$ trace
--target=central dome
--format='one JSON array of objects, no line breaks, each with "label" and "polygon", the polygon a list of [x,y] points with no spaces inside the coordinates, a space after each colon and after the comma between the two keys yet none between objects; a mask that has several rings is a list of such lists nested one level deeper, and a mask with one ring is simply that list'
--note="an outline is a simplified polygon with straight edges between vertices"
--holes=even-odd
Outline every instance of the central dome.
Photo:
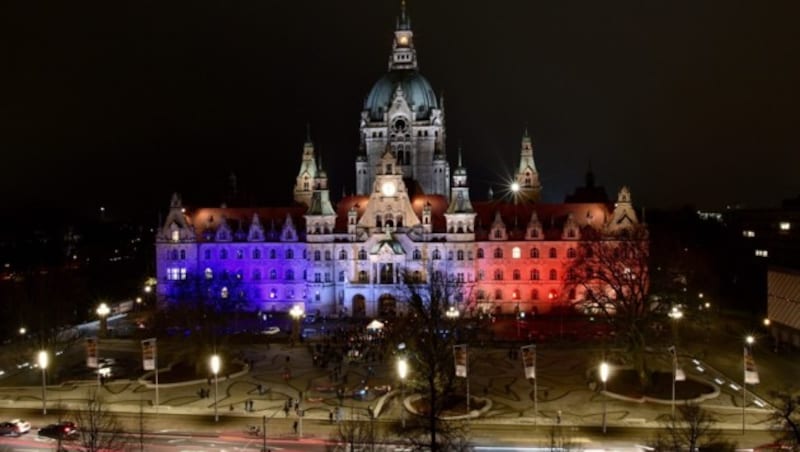
[{"label": "central dome", "polygon": [[373,121],[382,121],[384,113],[388,110],[397,86],[401,86],[406,100],[411,108],[416,114],[416,120],[428,119],[432,109],[437,109],[438,105],[435,94],[429,82],[417,70],[395,70],[387,73],[374,84],[364,104],[364,110],[369,112],[369,118]]}]

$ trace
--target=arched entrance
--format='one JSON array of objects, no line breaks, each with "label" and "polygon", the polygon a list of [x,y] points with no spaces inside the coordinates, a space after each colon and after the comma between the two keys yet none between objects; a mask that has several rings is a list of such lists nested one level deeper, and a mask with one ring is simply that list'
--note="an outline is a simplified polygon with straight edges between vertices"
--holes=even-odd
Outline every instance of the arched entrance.
[{"label": "arched entrance", "polygon": [[356,294],[352,299],[352,317],[366,317],[366,301],[364,296],[360,294]]},{"label": "arched entrance", "polygon": [[396,316],[396,300],[393,295],[387,294],[383,294],[378,300],[378,313],[379,317],[392,317]]}]

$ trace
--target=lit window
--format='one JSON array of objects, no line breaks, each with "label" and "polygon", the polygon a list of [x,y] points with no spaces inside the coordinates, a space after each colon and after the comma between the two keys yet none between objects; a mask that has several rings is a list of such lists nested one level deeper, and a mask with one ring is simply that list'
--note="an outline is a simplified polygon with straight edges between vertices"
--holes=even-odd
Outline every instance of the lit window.
[{"label": "lit window", "polygon": [[512,258],[515,259],[519,259],[521,256],[521,251],[519,247],[516,247],[512,248]]},{"label": "lit window", "polygon": [[227,287],[222,287],[220,294],[220,297],[224,299],[227,299],[229,295],[229,292]]},{"label": "lit window", "polygon": [[768,250],[758,249],[756,249],[755,252],[755,256],[760,257],[764,257],[764,258],[768,257]]},{"label": "lit window", "polygon": [[213,277],[213,272],[211,268],[206,268],[204,271],[205,278],[208,279],[212,279]]},{"label": "lit window", "polygon": [[275,290],[274,288],[270,290],[269,298],[271,299],[275,299],[277,295],[276,288]]},{"label": "lit window", "polygon": [[745,237],[750,238],[755,237],[755,232],[752,230],[743,230],[742,233],[743,237]]},{"label": "lit window", "polygon": [[171,238],[173,242],[178,242],[180,239],[180,234],[179,230],[175,229],[177,230],[173,230],[171,234]]},{"label": "lit window", "polygon": [[783,231],[789,231],[791,228],[791,223],[789,222],[780,222],[779,225],[780,230]]}]

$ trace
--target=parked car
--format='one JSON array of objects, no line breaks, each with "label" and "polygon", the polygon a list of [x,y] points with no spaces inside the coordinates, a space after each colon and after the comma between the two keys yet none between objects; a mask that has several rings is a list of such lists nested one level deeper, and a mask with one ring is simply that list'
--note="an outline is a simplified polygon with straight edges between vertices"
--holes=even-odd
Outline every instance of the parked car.
[{"label": "parked car", "polygon": [[68,421],[64,421],[56,424],[51,424],[38,430],[38,435],[41,436],[56,439],[73,439],[78,436],[79,433],[77,427],[73,422]]},{"label": "parked car", "polygon": [[30,423],[24,420],[20,419],[16,419],[6,422],[0,423],[0,435],[7,436],[9,435],[18,436],[27,432],[30,431]]}]

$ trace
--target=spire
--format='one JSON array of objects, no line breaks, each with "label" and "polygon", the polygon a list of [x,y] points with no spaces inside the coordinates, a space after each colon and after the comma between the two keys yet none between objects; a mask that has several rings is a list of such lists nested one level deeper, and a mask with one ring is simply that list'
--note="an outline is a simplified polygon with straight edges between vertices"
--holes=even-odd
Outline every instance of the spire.
[{"label": "spire", "polygon": [[413,39],[413,32],[411,29],[411,22],[406,10],[406,5],[405,0],[402,0],[400,15],[397,20],[396,27],[394,34],[394,41],[392,47],[392,53],[389,60],[389,70],[409,70],[407,69],[417,70],[417,65],[416,52],[414,48]]},{"label": "spire", "polygon": [[312,142],[311,138],[311,134],[310,123],[307,123],[306,126],[306,133],[307,131],[306,139],[306,143],[310,143]]},{"label": "spire", "polygon": [[409,16],[407,15],[406,6],[406,0],[401,0],[401,12],[400,16],[398,20],[397,29],[400,30],[411,30],[411,24]]},{"label": "spire", "polygon": [[527,127],[525,126],[521,142],[520,157],[518,170],[515,176],[515,180],[519,184],[520,192],[524,199],[530,201],[538,201],[542,187],[539,180],[539,177],[534,158],[534,151],[532,141]]},{"label": "spire", "polygon": [[459,145],[458,150],[458,168],[462,168],[463,167],[462,162],[462,149],[461,145]]}]

